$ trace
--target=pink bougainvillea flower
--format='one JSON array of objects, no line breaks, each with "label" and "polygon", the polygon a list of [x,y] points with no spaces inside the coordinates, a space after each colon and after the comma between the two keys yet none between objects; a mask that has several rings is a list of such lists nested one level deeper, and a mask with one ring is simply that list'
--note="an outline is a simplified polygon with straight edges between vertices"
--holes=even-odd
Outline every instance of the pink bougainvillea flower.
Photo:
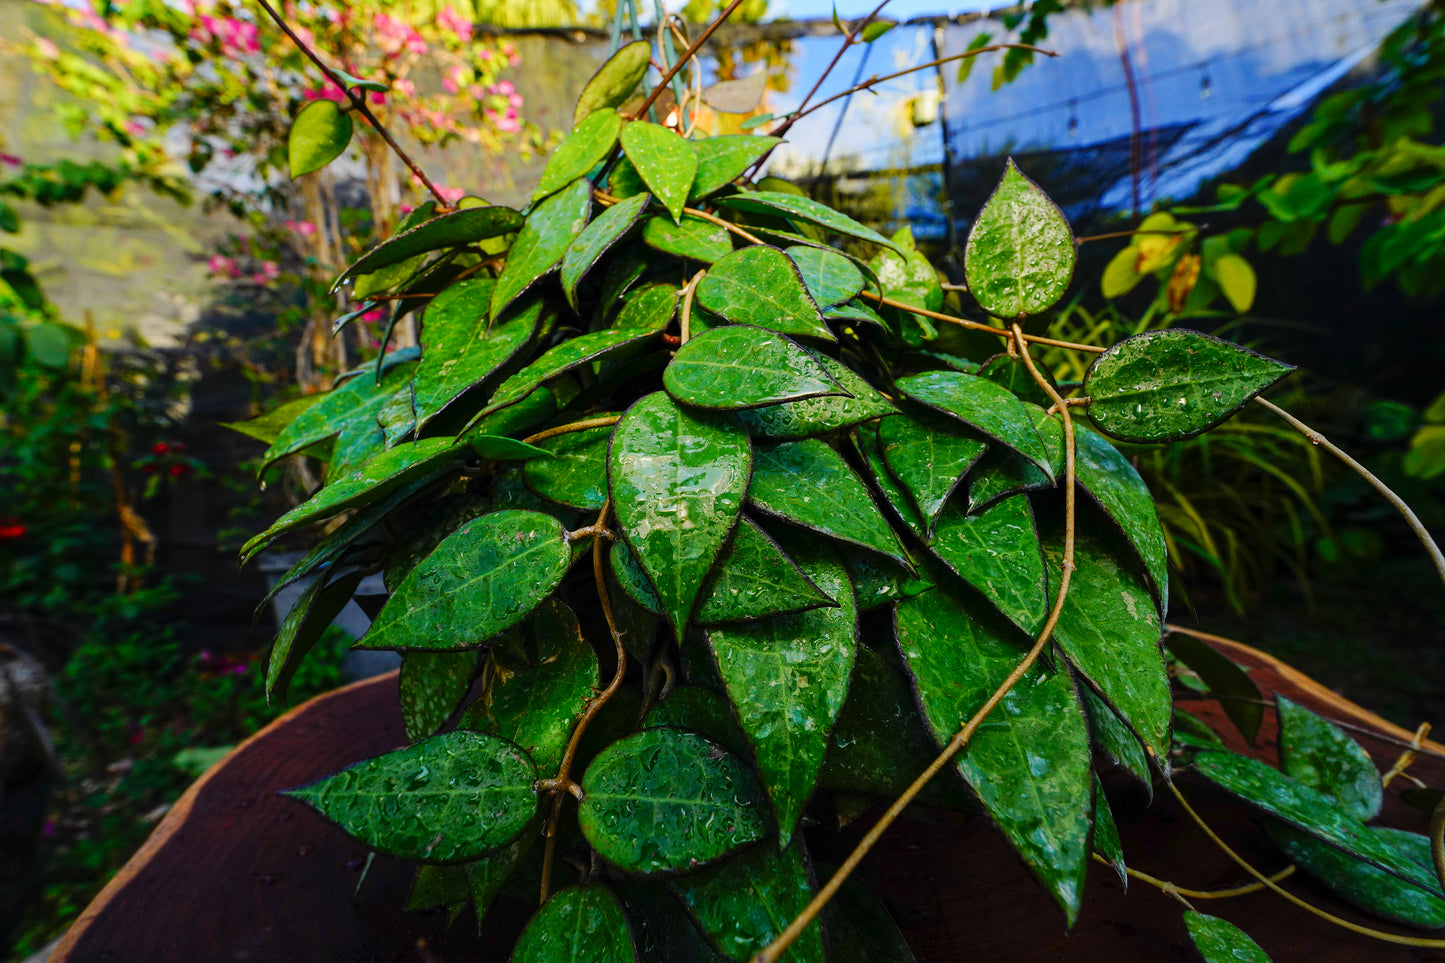
[{"label": "pink bougainvillea flower", "polygon": [[229,278],[239,277],[240,273],[238,266],[233,259],[219,255],[215,255],[208,260],[208,268],[213,276]]},{"label": "pink bougainvillea flower", "polygon": [[465,196],[466,192],[464,188],[449,188],[442,185],[437,185],[437,191],[440,196],[448,205],[452,205]]},{"label": "pink bougainvillea flower", "polygon": [[0,152],[0,164],[15,167],[21,166],[23,162],[20,157],[6,153]]},{"label": "pink bougainvillea flower", "polygon": [[416,91],[414,82],[407,78],[399,78],[392,83],[393,90],[399,95],[406,97],[410,97],[414,95]]},{"label": "pink bougainvillea flower", "polygon": [[45,57],[52,60],[58,59],[60,55],[60,51],[57,45],[53,42],[46,38],[38,38],[35,42],[36,49]]},{"label": "pink bougainvillea flower", "polygon": [[285,222],[285,227],[289,230],[303,237],[313,237],[317,232],[318,228],[313,222],[289,220]]},{"label": "pink bougainvillea flower", "polygon": [[466,41],[471,38],[472,30],[472,23],[457,13],[451,6],[446,6],[436,17],[437,24],[443,28],[449,30],[456,35],[459,40]]},{"label": "pink bougainvillea flower", "polygon": [[362,314],[359,319],[363,323],[375,323],[381,321],[385,316],[387,310],[383,307],[376,307]]}]

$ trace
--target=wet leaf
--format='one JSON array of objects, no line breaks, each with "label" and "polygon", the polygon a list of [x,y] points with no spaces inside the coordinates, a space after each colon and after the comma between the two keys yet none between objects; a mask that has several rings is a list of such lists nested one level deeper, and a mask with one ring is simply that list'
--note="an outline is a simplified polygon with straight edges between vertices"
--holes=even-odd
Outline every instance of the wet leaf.
[{"label": "wet leaf", "polygon": [[1162,526],[1159,521],[1153,497],[1132,463],[1106,440],[1075,419],[1076,465],[1076,480],[1119,528],[1144,564],[1154,594],[1162,614],[1167,600],[1168,558]]},{"label": "wet leaf", "polygon": [[1122,440],[1145,443],[1181,440],[1220,424],[1260,393],[1294,371],[1293,367],[1211,336],[1184,329],[1166,329],[1146,333],[1120,341],[1098,356],[1085,374],[1084,389],[1089,398],[1088,414],[1102,432]]},{"label": "wet leaf", "polygon": [[609,554],[613,574],[619,586],[633,603],[646,611],[655,615],[663,615],[663,607],[645,572],[625,543],[620,543],[613,546]]},{"label": "wet leaf", "polygon": [[519,747],[501,738],[456,730],[365,761],[285,793],[306,803],[369,848],[406,859],[445,863],[475,859],[506,844],[523,832],[539,805],[532,785],[537,776],[535,766]]},{"label": "wet leaf", "polygon": [[374,426],[377,414],[396,392],[412,378],[411,365],[400,365],[386,370],[379,386],[372,378],[362,377],[351,378],[299,412],[276,436],[262,458],[261,474],[277,460],[300,451],[354,427],[367,428]]},{"label": "wet leaf", "polygon": [[[745,963],[762,950],[794,920],[812,898],[813,890],[800,840],[781,851],[773,845],[759,845],[710,869],[672,881],[671,885],[711,943],[730,960]],[[790,963],[823,963],[825,958],[821,926],[816,920],[805,930],[786,954]]]},{"label": "wet leaf", "polygon": [[708,639],[729,697],[758,762],[758,770],[772,805],[780,835],[780,846],[788,845],[816,784],[834,725],[846,697],[857,649],[857,613],[852,589],[841,561],[823,552],[803,560],[810,580],[839,603],[835,606],[708,631]]},{"label": "wet leaf", "polygon": [[938,521],[928,546],[952,571],[979,592],[1013,623],[1030,634],[1038,632],[1045,622],[1049,607],[1048,578],[1031,506],[1026,495],[1015,495],[1000,501],[983,512],[966,516],[956,505],[946,508]]},{"label": "wet leaf", "polygon": [[[975,733],[967,751],[954,762],[992,819],[1073,922],[1079,910],[1087,863],[1092,793],[1089,740],[1082,711],[1067,673],[1045,673],[1037,664],[1011,689],[987,722]],[[981,608],[938,588],[900,603],[895,610],[899,646],[912,675],[924,714],[939,745],[945,745],[1021,661],[1026,640]]]},{"label": "wet leaf", "polygon": [[782,141],[778,138],[758,135],[724,135],[695,140],[690,142],[698,157],[697,172],[688,199],[702,198],[726,186],[744,173],[761,157]]},{"label": "wet leaf", "polygon": [[1185,924],[1190,937],[1205,963],[1270,963],[1270,958],[1250,937],[1237,927],[1222,919],[1189,910],[1184,913]]},{"label": "wet leaf", "polygon": [[1152,794],[1152,775],[1147,757],[1137,736],[1112,708],[1085,685],[1077,687],[1084,708],[1094,748],[1116,766],[1131,775]]},{"label": "wet leaf", "polygon": [[863,290],[865,283],[864,275],[849,258],[837,252],[812,246],[798,245],[786,249],[785,253],[795,263],[809,292],[819,307],[828,308],[851,300]]},{"label": "wet leaf", "polygon": [[1363,822],[1379,814],[1383,800],[1380,774],[1368,754],[1344,730],[1299,704],[1277,694],[1275,698],[1279,717],[1279,752],[1281,768],[1291,777],[1335,799]]},{"label": "wet leaf", "polygon": [[863,461],[870,481],[905,527],[922,540],[926,535],[926,527],[913,499],[892,475],[886,466],[874,426],[860,425],[853,433],[854,442]]},{"label": "wet leaf", "polygon": [[839,604],[807,576],[755,522],[743,515],[737,527],[732,544],[718,564],[715,574],[696,615],[697,624],[710,625],[753,620]]},{"label": "wet leaf", "polygon": [[[1033,378],[1024,361],[1019,356],[1000,353],[988,359],[979,366],[976,374],[1004,387],[1021,400],[1037,405],[1044,409],[1051,408],[1053,401]],[[1046,367],[1041,367],[1040,372],[1057,391],[1057,383]]]},{"label": "wet leaf", "polygon": [[821,440],[811,439],[757,450],[753,476],[747,493],[749,502],[763,512],[842,541],[858,545],[898,561],[906,567],[910,564],[900,543],[859,478],[838,453]]},{"label": "wet leaf", "polygon": [[289,682],[301,662],[325,630],[350,600],[360,580],[360,573],[345,574],[333,579],[323,573],[315,578],[303,591],[284,618],[267,658],[265,686],[268,704],[277,697],[284,701]]},{"label": "wet leaf", "polygon": [[554,458],[531,460],[523,466],[523,481],[536,495],[574,508],[600,510],[605,502],[607,494],[606,459],[612,429],[610,425],[555,436],[538,442],[538,446],[552,453]]},{"label": "wet leaf", "polygon": [[408,739],[417,740],[434,734],[459,706],[466,695],[477,667],[477,655],[475,651],[434,653],[428,652],[409,652],[404,655],[399,676],[400,705]]},{"label": "wet leaf", "polygon": [[750,753],[748,742],[733,716],[730,704],[724,696],[712,689],[699,685],[678,685],[660,702],[651,709],[644,720],[644,727],[675,727],[696,732],[721,745],[729,751],[744,757]]},{"label": "wet leaf", "polygon": [[753,213],[776,215],[818,226],[833,232],[877,244],[886,248],[898,249],[894,242],[830,207],[803,195],[776,191],[749,191],[717,199],[717,204],[731,209]]},{"label": "wet leaf", "polygon": [[628,101],[646,74],[651,58],[650,42],[639,40],[620,47],[589,80],[581,92],[574,114],[574,126],[596,111],[606,108],[619,108]]},{"label": "wet leaf", "polygon": [[756,779],[743,760],[702,736],[678,729],[650,728],[626,737],[605,748],[587,769],[581,784],[585,795],[578,807],[578,818],[587,841],[602,858],[627,872],[644,874],[685,871],[713,861],[763,837],[770,829],[765,817],[766,804]]},{"label": "wet leaf", "polygon": [[535,820],[517,838],[494,853],[479,860],[466,864],[465,869],[471,898],[474,904],[478,925],[481,925],[489,908],[511,878],[518,872],[527,856],[533,851],[540,835],[539,820]]},{"label": "wet leaf", "polygon": [[677,898],[664,882],[623,878],[614,882],[632,926],[639,959],[646,961],[661,961],[676,960],[680,963],[721,963],[725,960],[707,942]]},{"label": "wet leaf", "polygon": [[1043,470],[1017,453],[1000,447],[994,447],[980,462],[968,478],[967,511],[971,514],[982,512],[1003,499],[1016,494],[1054,487],[1054,483]]},{"label": "wet leaf", "polygon": [[623,121],[616,111],[609,108],[602,108],[583,118],[555,149],[547,162],[538,185],[532,196],[534,201],[547,196],[583,177],[607,157],[618,140]]},{"label": "wet leaf", "polygon": [[943,291],[936,271],[927,257],[916,249],[911,229],[906,225],[894,235],[894,249],[880,251],[868,262],[881,287],[883,296],[912,306],[932,311],[940,311],[943,304]]},{"label": "wet leaf", "polygon": [[871,556],[851,555],[844,559],[854,586],[860,612],[865,612],[919,593],[931,587],[929,583],[894,563],[877,559]]},{"label": "wet leaf", "polygon": [[495,283],[490,304],[489,317],[497,320],[509,305],[538,279],[557,267],[571,245],[587,226],[592,207],[592,191],[590,183],[584,178],[580,178],[567,187],[542,201],[529,213],[510,250],[505,267]]},{"label": "wet leaf", "polygon": [[1077,254],[1073,233],[1063,213],[1033,181],[1023,175],[1010,158],[1000,182],[971,227],[964,251],[964,269],[969,291],[982,308],[998,318],[1015,319],[1038,314],[1054,305],[1065,294],[1073,275]]},{"label": "wet leaf", "polygon": [[[1375,916],[1412,926],[1429,929],[1445,928],[1445,901],[1430,895],[1384,871],[1345,853],[1283,823],[1269,822],[1266,827],[1269,836],[1284,852],[1286,857],[1344,901]],[[1381,827],[1366,827],[1366,832],[1380,844],[1394,848],[1399,858],[1427,866],[1433,864],[1429,839],[1426,835]]]},{"label": "wet leaf", "polygon": [[631,121],[621,132],[621,142],[623,150],[651,192],[668,211],[675,223],[679,221],[698,166],[697,154],[681,136],[665,127],[645,121]]},{"label": "wet leaf", "polygon": [[535,301],[497,323],[490,322],[487,314],[494,284],[488,279],[470,279],[455,284],[436,297],[425,311],[421,336],[422,360],[413,383],[414,401],[419,425],[424,425],[470,388],[486,381],[522,350],[535,335],[542,321],[543,309],[541,301]]},{"label": "wet leaf", "polygon": [[604,884],[596,883],[583,887],[569,887],[553,894],[531,919],[518,939],[510,963],[628,963],[637,959],[628,920],[618,899]]},{"label": "wet leaf", "polygon": [[606,329],[566,339],[549,349],[540,357],[499,385],[485,412],[489,412],[520,400],[539,386],[569,371],[598,362],[625,360],[639,353],[654,340],[655,332],[641,329]]},{"label": "wet leaf", "polygon": [[737,418],[753,438],[780,441],[798,440],[826,434],[896,411],[891,403],[870,384],[842,363],[820,353],[805,350],[811,358],[817,361],[833,381],[851,396],[830,395],[744,410],[737,413]]},{"label": "wet leaf", "polygon": [[560,278],[565,296],[575,310],[577,306],[577,288],[582,279],[604,254],[636,224],[651,196],[643,193],[618,202],[605,210],[586,227],[569,245],[564,253],[560,273]]},{"label": "wet leaf", "polygon": [[405,907],[407,911],[423,911],[441,908],[465,902],[470,898],[465,865],[452,865],[421,864],[417,869],[412,888]]},{"label": "wet leaf", "polygon": [[630,294],[612,324],[615,329],[639,329],[655,332],[664,330],[671,322],[677,311],[678,290],[672,285],[661,283],[645,286]]},{"label": "wet leaf", "polygon": [[723,227],[701,218],[685,214],[677,224],[663,217],[650,218],[644,225],[642,236],[644,243],[660,252],[682,258],[695,260],[710,264],[732,252],[733,248],[730,235]]},{"label": "wet leaf", "polygon": [[1109,803],[1097,774],[1094,781],[1094,830],[1093,849],[1106,860],[1117,875],[1123,888],[1127,891],[1129,878],[1127,872],[1117,828]]},{"label": "wet leaf", "polygon": [[1201,720],[1177,706],[1174,712],[1173,737],[1176,743],[1186,747],[1223,750],[1227,748],[1217,733]]},{"label": "wet leaf", "polygon": [[1257,735],[1262,721],[1261,692],[1245,671],[1224,655],[1201,640],[1179,632],[1171,632],[1164,637],[1164,644],[1175,657],[1196,673],[1213,694],[1220,696],[1221,707],[1247,741],[1252,743]]},{"label": "wet leaf", "polygon": [[837,340],[823,323],[818,307],[809,294],[795,265],[780,249],[764,245],[754,245],[733,252],[719,259],[697,285],[696,295],[699,305],[733,323],[750,324],[794,336],[809,336],[829,341]]},{"label": "wet leaf", "polygon": [[415,566],[389,598],[356,648],[443,651],[475,647],[525,619],[555,590],[573,559],[562,524],[551,516],[532,511],[503,510],[469,521],[442,541],[430,555]]},{"label": "wet leaf", "polygon": [[745,409],[827,395],[842,395],[842,389],[831,379],[821,365],[796,343],[772,330],[739,324],[702,331],[679,348],[664,373],[663,382],[668,393],[681,404],[714,409]]},{"label": "wet leaf", "polygon": [[925,422],[906,414],[895,414],[882,419],[878,426],[878,438],[887,467],[909,492],[930,530],[952,494],[966,474],[986,451],[988,441],[971,432],[941,423],[944,419],[935,419]]},{"label": "wet leaf", "polygon": [[956,371],[934,371],[902,378],[897,382],[899,390],[912,399],[960,420],[981,433],[1020,453],[1052,476],[1050,452],[1038,433],[1034,416],[1027,405],[1006,389],[984,378]]},{"label": "wet leaf", "polygon": [[353,263],[333,284],[333,291],[350,279],[378,272],[434,251],[464,246],[517,231],[523,224],[522,215],[509,207],[490,206],[461,210],[422,221],[381,243]]},{"label": "wet leaf", "polygon": [[314,404],[328,397],[324,392],[302,396],[274,407],[253,418],[238,422],[221,422],[222,426],[270,445],[288,425]]},{"label": "wet leaf", "polygon": [[329,100],[316,100],[303,107],[297,115],[287,137],[289,175],[293,179],[322,168],[341,155],[348,148],[353,132],[353,122],[349,113],[343,111],[338,104]]},{"label": "wet leaf", "polygon": [[665,394],[658,392],[643,397],[628,410],[613,432],[609,458],[609,491],[625,542],[645,572],[679,638],[684,635],[707,578],[728,539],[740,513],[753,462],[749,439],[741,432],[699,420],[676,406]]}]

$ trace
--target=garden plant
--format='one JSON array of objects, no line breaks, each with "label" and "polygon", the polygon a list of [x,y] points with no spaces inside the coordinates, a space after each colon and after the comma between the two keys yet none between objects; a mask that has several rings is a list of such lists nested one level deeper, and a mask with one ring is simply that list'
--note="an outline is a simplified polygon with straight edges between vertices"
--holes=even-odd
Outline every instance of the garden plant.
[{"label": "garden plant", "polygon": [[[368,292],[337,326],[374,309],[420,318],[420,340],[243,426],[269,443],[265,463],[300,454],[326,462],[324,485],[243,548],[248,560],[292,532],[324,525],[306,555],[277,583],[307,586],[271,648],[265,682],[275,697],[364,575],[381,572],[390,595],[357,647],[401,652],[400,700],[410,745],[289,791],[371,849],[418,862],[411,907],[486,910],[503,891],[536,902],[513,960],[911,960],[880,902],[849,874],[909,804],[982,810],[1071,922],[1079,911],[1091,857],[1186,899],[1173,884],[1131,872],[1096,771],[1115,767],[1191,809],[1188,788],[1206,782],[1257,811],[1293,864],[1356,905],[1409,928],[1445,927],[1441,818],[1430,837],[1369,826],[1382,800],[1380,773],[1343,729],[1281,698],[1282,770],[1226,749],[1216,734],[1172,706],[1171,672],[1225,696],[1230,720],[1251,740],[1260,726],[1259,694],[1239,668],[1188,634],[1167,631],[1168,555],[1152,496],[1119,446],[1163,445],[1210,430],[1250,403],[1267,407],[1324,449],[1349,457],[1261,396],[1292,367],[1209,335],[1174,327],[1089,347],[1036,334],[1072,282],[1077,242],[1062,212],[1010,162],[970,230],[963,256],[968,295],[956,310],[906,230],[889,239],[773,178],[752,177],[808,102],[763,134],[685,138],[651,107],[675,78],[681,118],[696,106],[699,50],[727,11],[674,58],[643,40],[621,46],[583,89],[573,121],[524,211],[439,192],[335,281]],[[293,177],[318,169],[343,153],[372,86],[333,69],[293,34],[340,96],[299,114],[288,143]],[[840,868],[816,872],[806,848],[810,822],[864,811],[887,807]],[[1186,907],[1183,921],[1205,960],[1267,958],[1232,924]],[[1058,382],[1038,357],[1052,346],[1096,355],[1081,380]],[[1443,941],[1335,920],[1393,943],[1445,948]],[[1444,577],[1445,561],[1409,509],[1377,482],[1407,518]],[[1213,837],[1262,886],[1306,904]],[[886,26],[868,20],[850,26],[844,45],[874,40]]]}]

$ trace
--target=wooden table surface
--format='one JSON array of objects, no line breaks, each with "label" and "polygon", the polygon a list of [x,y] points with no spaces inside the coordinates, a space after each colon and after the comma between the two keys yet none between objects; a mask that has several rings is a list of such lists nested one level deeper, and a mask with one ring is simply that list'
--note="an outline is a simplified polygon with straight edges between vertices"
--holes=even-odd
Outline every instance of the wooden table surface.
[{"label": "wooden table surface", "polygon": [[[448,930],[443,913],[403,913],[411,869],[399,862],[379,857],[356,898],[352,898],[367,851],[303,806],[276,793],[405,743],[393,673],[331,692],[298,707],[239,746],[186,792],[143,846],[73,925],[51,960],[168,963],[223,961],[505,961],[505,948],[524,923],[527,908],[519,901],[499,900],[480,939],[468,912]],[[1077,960],[1123,963],[1194,960],[1176,902],[1137,881],[1126,895],[1110,869],[1092,865],[1083,910],[1073,930],[983,817],[927,811],[897,824],[859,872],[887,901],[920,962]],[[1143,790],[1119,779],[1106,779],[1127,856],[1133,867],[1198,890],[1231,887],[1250,881],[1193,826],[1169,797],[1146,799]],[[1387,945],[1329,925],[1266,892],[1197,906],[1240,925],[1276,961],[1445,961],[1445,952]],[[1210,642],[1250,670],[1262,690],[1280,692],[1325,714],[1399,737],[1411,736],[1251,648],[1211,637]],[[1245,811],[1190,783],[1195,807],[1257,866],[1271,871],[1284,865]],[[1304,880],[1290,879],[1285,888],[1342,917],[1397,932],[1412,932],[1356,913]],[[862,831],[857,823],[840,833],[809,833],[815,861],[839,862]],[[1427,817],[1399,802],[1398,783],[1388,791],[1381,823],[1424,833]],[[1423,755],[1410,771],[1432,785],[1445,785],[1445,760]],[[1274,714],[1269,711],[1257,746],[1233,745],[1274,762]],[[1398,746],[1361,738],[1383,771],[1399,753]],[[1228,732],[1213,703],[1201,702],[1188,708]]]}]

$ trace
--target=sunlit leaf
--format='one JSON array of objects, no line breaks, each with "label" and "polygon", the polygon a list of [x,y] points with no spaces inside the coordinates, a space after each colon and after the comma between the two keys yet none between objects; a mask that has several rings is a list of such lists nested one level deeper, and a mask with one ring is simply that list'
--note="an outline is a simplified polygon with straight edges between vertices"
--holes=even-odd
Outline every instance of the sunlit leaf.
[{"label": "sunlit leaf", "polygon": [[651,192],[669,212],[675,222],[680,221],[683,208],[697,170],[698,161],[697,154],[681,136],[665,127],[645,121],[631,121],[621,132],[621,143],[624,151]]},{"label": "sunlit leaf", "polygon": [[287,141],[289,174],[293,179],[322,168],[345,152],[350,143],[353,132],[352,116],[333,101],[322,99],[313,101],[302,108],[289,131]]},{"label": "sunlit leaf", "polygon": [[542,201],[531,211],[511,247],[506,264],[496,281],[490,305],[489,316],[495,320],[522,293],[540,278],[558,266],[568,249],[587,226],[592,206],[592,187],[585,178],[579,178],[569,186]]},{"label": "sunlit leaf", "polygon": [[597,110],[620,107],[626,103],[645,76],[649,66],[652,52],[650,42],[638,40],[621,46],[589,80],[582,90],[574,112],[574,127]]},{"label": "sunlit leaf", "polygon": [[577,305],[577,288],[584,276],[610,248],[626,234],[638,220],[650,197],[644,193],[621,201],[607,209],[589,224],[565,250],[561,267],[560,278],[565,296],[575,309]]},{"label": "sunlit leaf", "polygon": [[697,303],[733,323],[751,324],[793,336],[809,336],[831,341],[836,339],[823,323],[818,307],[809,294],[794,263],[779,249],[763,245],[755,245],[735,251],[719,259],[696,286]]},{"label": "sunlit leaf", "polygon": [[740,323],[702,332],[680,347],[664,373],[663,382],[668,393],[678,402],[697,407],[720,409],[755,408],[784,402],[845,393],[801,346],[776,332]]},{"label": "sunlit leaf", "polygon": [[578,123],[553,152],[548,160],[533,196],[533,201],[548,196],[584,176],[607,157],[617,142],[623,122],[620,116],[611,108],[602,108],[590,114]]}]

